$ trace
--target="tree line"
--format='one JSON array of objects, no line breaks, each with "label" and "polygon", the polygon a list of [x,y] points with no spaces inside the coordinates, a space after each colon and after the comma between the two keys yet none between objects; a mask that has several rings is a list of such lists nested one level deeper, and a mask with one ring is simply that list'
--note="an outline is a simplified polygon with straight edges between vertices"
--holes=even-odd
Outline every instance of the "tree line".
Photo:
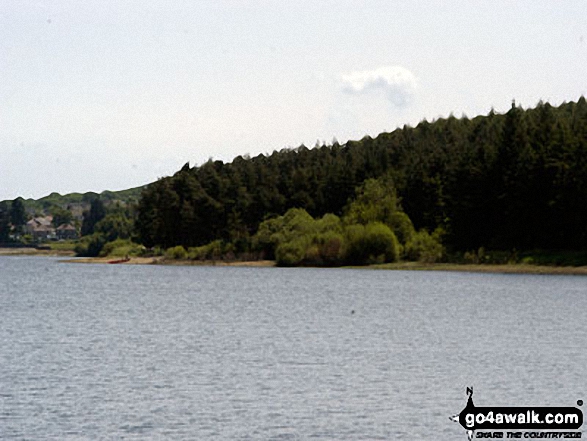
[{"label": "tree line", "polygon": [[[525,110],[514,104],[508,112],[471,118],[454,116],[399,129],[357,141],[283,150],[251,158],[238,156],[230,163],[212,160],[193,168],[187,164],[172,176],[161,179],[143,188],[137,204],[104,206],[100,197],[93,197],[81,227],[83,237],[78,246],[78,254],[98,255],[107,243],[118,240],[127,248],[134,242],[163,250],[176,247],[176,253],[196,258],[248,255],[253,258],[274,258],[284,264],[336,264],[398,259],[434,260],[447,251],[449,255],[474,250],[550,250],[585,251],[587,244],[587,210],[581,209],[587,198],[587,102],[583,99],[556,107],[540,102],[535,108]],[[27,222],[21,199],[0,204],[0,239],[7,237],[10,229]],[[68,219],[67,213],[55,212],[54,219]]]},{"label": "tree line", "polygon": [[450,253],[483,247],[499,250],[559,249],[582,250],[587,244],[587,210],[581,209],[587,198],[587,103],[582,96],[576,103],[566,103],[556,107],[540,102],[535,108],[526,110],[515,105],[505,114],[491,113],[471,119],[451,117],[430,122],[422,121],[415,129],[408,126],[371,138],[309,148],[301,146],[251,158],[238,156],[230,164],[211,160],[200,166],[190,168],[188,164],[172,176],[160,179],[145,188],[139,201],[135,227],[138,240],[148,247],[199,247],[218,239],[231,244],[236,253],[250,250],[253,238],[264,221],[282,216],[292,208],[303,209],[313,218],[321,218],[327,214],[341,216],[358,189],[367,179],[385,179],[397,196],[397,202],[417,230],[444,230],[443,243]]}]

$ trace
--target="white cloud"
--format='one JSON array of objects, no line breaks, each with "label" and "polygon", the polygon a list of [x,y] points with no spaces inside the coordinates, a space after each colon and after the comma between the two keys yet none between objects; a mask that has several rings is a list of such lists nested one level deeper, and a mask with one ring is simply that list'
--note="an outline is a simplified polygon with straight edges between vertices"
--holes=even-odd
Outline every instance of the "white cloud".
[{"label": "white cloud", "polygon": [[343,91],[352,94],[358,95],[382,92],[388,100],[396,107],[401,108],[405,107],[411,103],[417,88],[417,80],[413,73],[401,66],[386,66],[368,71],[358,71],[342,75]]}]

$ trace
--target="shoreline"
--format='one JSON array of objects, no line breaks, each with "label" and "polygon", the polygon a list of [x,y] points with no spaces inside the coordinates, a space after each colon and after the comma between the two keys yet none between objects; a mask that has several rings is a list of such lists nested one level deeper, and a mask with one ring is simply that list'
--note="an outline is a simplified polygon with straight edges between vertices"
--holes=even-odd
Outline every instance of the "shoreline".
[{"label": "shoreline", "polygon": [[[204,261],[184,260],[173,260],[162,257],[131,257],[128,261],[113,263],[119,265],[158,265],[181,266],[226,266],[249,267],[271,267],[275,266],[275,262],[270,260],[252,261],[214,261],[208,260]],[[63,263],[88,264],[108,264],[121,258],[111,257],[82,257],[78,258],[70,259],[60,261]]]},{"label": "shoreline", "polygon": [[75,257],[75,252],[67,250],[40,250],[35,248],[27,247],[17,247],[13,248],[0,248],[0,256],[31,256],[35,255],[44,256],[71,257]]},{"label": "shoreline", "polygon": [[[587,266],[564,266],[517,264],[473,264],[439,263],[400,262],[396,263],[377,264],[362,266],[342,266],[333,268],[351,269],[418,271],[446,271],[507,274],[567,275],[587,275]],[[268,260],[254,261],[213,261],[173,260],[159,256],[157,257],[131,257],[129,261],[116,263],[122,265],[159,265],[182,266],[220,266],[243,267],[276,267],[275,261]],[[37,255],[69,258],[59,261],[63,263],[106,264],[120,259],[120,257],[88,257],[76,258],[73,251],[61,250],[40,250],[33,248],[0,248],[0,256],[30,256]]]},{"label": "shoreline", "polygon": [[[343,266],[334,268],[352,269],[419,271],[446,271],[507,274],[567,275],[587,275],[587,266],[546,266],[523,264],[464,264],[442,263],[398,262],[400,263],[377,264],[362,266]],[[208,261],[176,260],[166,259],[162,257],[131,257],[129,261],[116,264],[123,265],[160,265],[183,266],[221,266],[244,267],[276,267],[275,261],[268,260],[256,261]],[[111,257],[98,257],[96,258],[77,258],[60,261],[66,263],[106,264],[118,258]]]},{"label": "shoreline", "polygon": [[487,273],[512,274],[560,275],[587,275],[587,266],[564,266],[542,265],[516,264],[469,264],[447,263],[400,262],[400,263],[377,264],[364,267],[354,266],[344,268],[383,270],[429,271],[445,271],[464,272]]}]

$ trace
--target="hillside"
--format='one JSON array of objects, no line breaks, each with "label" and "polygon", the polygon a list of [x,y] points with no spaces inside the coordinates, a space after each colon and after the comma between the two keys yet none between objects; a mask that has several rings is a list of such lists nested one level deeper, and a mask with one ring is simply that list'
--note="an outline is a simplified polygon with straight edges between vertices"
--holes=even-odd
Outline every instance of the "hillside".
[{"label": "hillside", "polygon": [[290,208],[302,208],[315,218],[330,213],[341,215],[358,187],[367,179],[384,177],[392,182],[402,208],[417,229],[432,231],[439,227],[445,232],[443,240],[448,249],[454,251],[476,250],[481,247],[500,250],[584,250],[587,245],[587,211],[582,208],[587,198],[587,103],[583,97],[576,102],[554,107],[547,103],[539,103],[536,108],[525,110],[515,105],[505,114],[491,113],[471,119],[450,117],[431,122],[423,121],[414,128],[406,127],[371,138],[309,149],[304,146],[249,158],[237,157],[230,164],[214,160],[193,169],[187,165],[173,176],[161,179],[147,187],[140,200],[136,226],[140,240],[147,246],[199,246],[218,239],[236,244],[238,249],[246,249],[263,219],[283,215]]},{"label": "hillside", "polygon": [[[94,192],[78,193],[71,193],[64,195],[55,192],[38,199],[22,199],[26,210],[30,214],[38,213],[39,214],[45,213],[53,207],[58,207],[64,209],[74,206],[81,206],[88,208],[91,201],[99,196],[103,200],[106,205],[111,202],[116,201],[126,204],[136,204],[140,198],[141,192],[146,187],[144,186],[118,191],[105,191],[99,194]],[[12,201],[1,201],[7,203]]]}]

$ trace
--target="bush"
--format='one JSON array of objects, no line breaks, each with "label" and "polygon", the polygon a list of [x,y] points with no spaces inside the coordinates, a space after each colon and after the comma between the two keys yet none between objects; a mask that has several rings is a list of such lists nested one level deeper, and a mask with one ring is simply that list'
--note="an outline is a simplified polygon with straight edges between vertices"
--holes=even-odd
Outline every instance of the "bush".
[{"label": "bush", "polygon": [[347,243],[345,257],[348,263],[358,265],[373,263],[393,262],[398,260],[399,256],[399,245],[396,237],[389,227],[381,223],[377,222],[365,226],[359,225],[352,225],[347,228]]},{"label": "bush", "polygon": [[165,253],[165,257],[171,259],[186,259],[188,258],[188,254],[184,247],[180,245],[167,249]]},{"label": "bush", "polygon": [[300,265],[304,260],[308,246],[308,241],[303,238],[298,238],[298,239],[280,244],[275,251],[276,259],[277,266],[291,266]]},{"label": "bush", "polygon": [[139,256],[145,252],[145,247],[141,245],[134,243],[128,239],[118,239],[111,242],[106,243],[102,248],[100,252],[100,257],[107,257],[105,256],[116,257]]},{"label": "bush", "polygon": [[[267,220],[261,223],[257,232],[252,240],[253,250],[264,253],[267,258],[274,258],[279,261],[277,254],[277,249],[281,246],[299,239],[303,236],[304,246],[306,247],[313,243],[320,245],[317,236],[331,232],[340,234],[342,231],[342,224],[340,218],[333,214],[326,214],[321,219],[315,220],[303,209],[294,208],[287,211],[283,216]],[[320,247],[319,245],[318,254],[310,252],[305,260],[310,264],[320,264],[321,256]],[[298,248],[301,244],[299,243],[290,249]],[[299,255],[296,251],[295,256]]]},{"label": "bush", "polygon": [[440,240],[440,232],[436,232],[431,235],[425,230],[419,230],[406,245],[405,253],[408,259],[422,262],[433,263],[441,260],[444,254],[444,249]]},{"label": "bush", "polygon": [[75,247],[74,250],[77,256],[86,257],[97,257],[100,253],[103,247],[106,243],[106,239],[102,234],[98,233],[93,234],[88,236],[83,237],[78,243]]},{"label": "bush", "polygon": [[396,211],[390,216],[389,225],[396,236],[399,242],[404,245],[411,241],[416,233],[415,229],[410,219],[407,214],[401,211]]},{"label": "bush", "polygon": [[344,241],[343,235],[334,231],[327,231],[316,236],[314,241],[317,245],[318,253],[320,261],[320,264],[331,265],[336,265],[342,262],[343,257]]},{"label": "bush", "polygon": [[188,257],[193,260],[219,260],[223,257],[224,253],[232,251],[233,247],[229,244],[228,246],[224,246],[222,240],[216,240],[205,245],[198,247],[189,248]]}]

